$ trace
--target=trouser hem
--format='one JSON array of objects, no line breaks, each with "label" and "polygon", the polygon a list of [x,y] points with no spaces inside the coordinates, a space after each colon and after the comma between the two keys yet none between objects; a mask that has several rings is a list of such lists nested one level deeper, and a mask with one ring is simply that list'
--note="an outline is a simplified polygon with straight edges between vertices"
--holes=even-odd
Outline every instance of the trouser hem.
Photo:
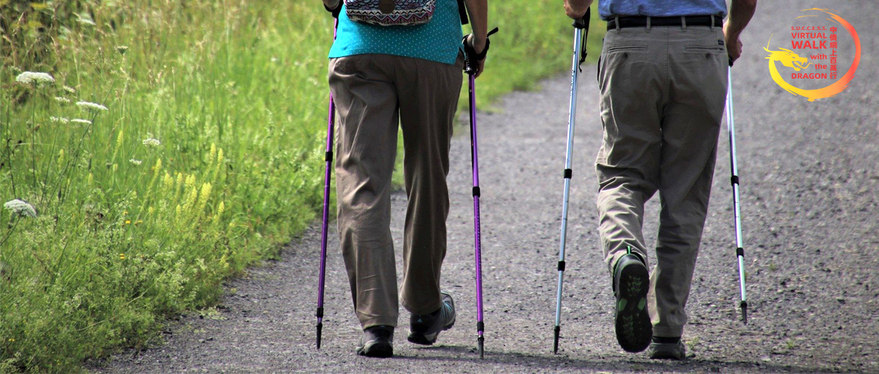
[{"label": "trouser hem", "polygon": [[360,319],[362,329],[364,329],[375,326],[380,326],[380,325],[396,327],[397,325],[397,318],[383,317],[379,318]]}]

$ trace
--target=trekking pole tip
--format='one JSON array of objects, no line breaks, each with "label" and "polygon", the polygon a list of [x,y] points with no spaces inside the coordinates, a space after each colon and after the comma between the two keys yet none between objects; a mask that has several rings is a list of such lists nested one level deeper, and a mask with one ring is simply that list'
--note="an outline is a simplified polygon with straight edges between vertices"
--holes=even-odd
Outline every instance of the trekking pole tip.
[{"label": "trekking pole tip", "polygon": [[484,338],[483,336],[479,336],[478,339],[478,350],[479,358],[482,359],[484,358]]},{"label": "trekking pole tip", "polygon": [[556,354],[558,353],[558,349],[560,333],[560,326],[555,326],[554,331],[554,336],[553,353]]},{"label": "trekking pole tip", "polygon": [[316,327],[317,331],[316,336],[316,348],[319,350],[321,346],[321,339],[322,327],[322,323],[318,323]]},{"label": "trekking pole tip", "polygon": [[740,305],[742,312],[742,318],[743,324],[747,325],[748,321],[747,302],[747,301],[742,300],[744,301],[741,301]]}]

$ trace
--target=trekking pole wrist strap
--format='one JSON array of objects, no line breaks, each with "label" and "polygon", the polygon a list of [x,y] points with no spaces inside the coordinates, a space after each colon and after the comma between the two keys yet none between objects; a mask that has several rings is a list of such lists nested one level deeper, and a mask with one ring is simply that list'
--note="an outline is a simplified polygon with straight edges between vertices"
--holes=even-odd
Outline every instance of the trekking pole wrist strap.
[{"label": "trekking pole wrist strap", "polygon": [[587,55],[587,51],[586,46],[587,45],[588,33],[591,15],[591,8],[587,8],[586,13],[580,18],[574,20],[572,26],[579,30],[582,30],[582,38],[580,44],[581,51],[578,62],[578,66],[582,64],[585,60]]}]

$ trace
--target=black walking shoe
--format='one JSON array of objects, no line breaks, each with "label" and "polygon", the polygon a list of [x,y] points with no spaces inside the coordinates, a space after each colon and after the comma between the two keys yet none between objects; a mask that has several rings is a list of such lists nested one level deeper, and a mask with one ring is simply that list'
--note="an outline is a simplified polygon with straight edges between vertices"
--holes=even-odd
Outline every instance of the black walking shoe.
[{"label": "black walking shoe", "polygon": [[364,329],[360,342],[360,346],[356,350],[356,354],[371,357],[393,357],[393,350],[392,346],[394,326],[381,325],[379,326],[372,326]]},{"label": "black walking shoe", "polygon": [[418,315],[412,314],[410,318],[410,333],[408,337],[409,342],[422,345],[431,345],[435,343],[440,332],[452,328],[455,322],[456,314],[453,300],[449,294],[441,291],[442,301],[442,305],[440,309],[430,314],[424,315]]},{"label": "black walking shoe", "polygon": [[649,274],[647,268],[638,256],[630,253],[621,257],[615,266],[614,277],[614,291],[616,299],[615,318],[615,330],[619,344],[626,352],[640,352],[646,349],[651,342],[652,328],[647,308],[647,294],[649,286]]},{"label": "black walking shoe", "polygon": [[680,338],[667,338],[653,337],[652,341],[648,349],[649,358],[654,359],[660,359],[683,360],[686,358],[686,347]]}]

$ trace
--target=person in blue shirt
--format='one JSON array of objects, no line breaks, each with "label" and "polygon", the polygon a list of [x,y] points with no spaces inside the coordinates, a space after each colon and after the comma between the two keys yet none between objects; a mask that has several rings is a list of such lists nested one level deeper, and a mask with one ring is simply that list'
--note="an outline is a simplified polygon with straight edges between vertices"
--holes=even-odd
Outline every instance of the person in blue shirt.
[{"label": "person in blue shirt", "polygon": [[[325,8],[338,16],[337,38],[330,49],[328,81],[339,119],[339,126],[335,167],[338,213],[337,223],[355,311],[363,330],[357,354],[374,357],[393,356],[393,332],[397,323],[399,302],[411,313],[408,340],[416,344],[433,345],[441,331],[451,328],[455,321],[455,309],[451,296],[440,289],[440,273],[446,250],[446,221],[449,209],[449,198],[446,180],[449,169],[449,152],[454,118],[463,78],[462,25],[458,0],[436,0],[433,14],[428,23],[405,26],[383,26],[351,20],[346,13],[347,1],[323,0]],[[395,166],[398,126],[402,129],[404,149],[403,172],[408,201],[403,240],[403,276],[398,298],[395,258],[390,228],[391,175]],[[487,47],[487,0],[464,0],[473,32],[463,41],[482,57],[477,65],[478,75],[484,67],[484,52]],[[393,0],[382,0],[380,6],[396,6]]]},{"label": "person in blue shirt", "polygon": [[[615,298],[615,329],[618,342],[625,351],[638,352],[648,349],[649,357],[657,359],[683,359],[687,356],[681,337],[688,318],[685,309],[707,212],[715,162],[717,143],[727,90],[727,69],[743,52],[739,37],[756,10],[756,0],[732,0],[726,22],[727,8],[724,0],[598,0],[600,17],[608,23],[599,65],[600,112],[604,135],[595,166],[599,184],[597,200],[600,239],[606,264],[612,276]],[[650,273],[647,267],[648,257],[642,234],[644,203],[659,191],[661,210],[656,247],[656,264]],[[564,0],[566,15],[575,19],[583,17],[593,0]]]}]

